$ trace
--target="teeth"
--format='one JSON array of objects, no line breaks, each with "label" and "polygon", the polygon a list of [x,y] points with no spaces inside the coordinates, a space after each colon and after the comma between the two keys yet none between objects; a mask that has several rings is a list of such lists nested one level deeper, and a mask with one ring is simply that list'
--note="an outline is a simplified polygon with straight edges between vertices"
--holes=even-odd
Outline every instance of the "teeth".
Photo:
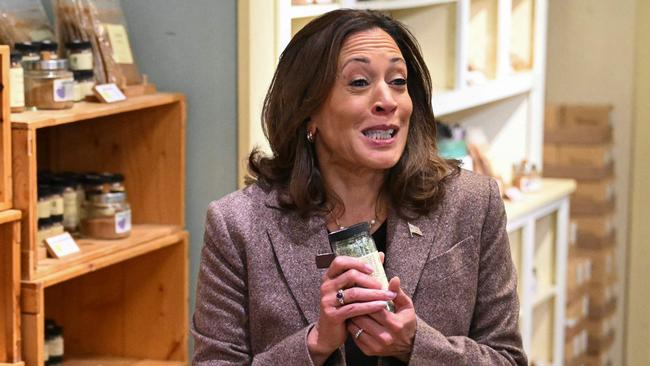
[{"label": "teeth", "polygon": [[372,130],[364,132],[364,135],[369,138],[373,139],[382,140],[390,139],[394,133],[394,129],[391,129],[387,130]]}]

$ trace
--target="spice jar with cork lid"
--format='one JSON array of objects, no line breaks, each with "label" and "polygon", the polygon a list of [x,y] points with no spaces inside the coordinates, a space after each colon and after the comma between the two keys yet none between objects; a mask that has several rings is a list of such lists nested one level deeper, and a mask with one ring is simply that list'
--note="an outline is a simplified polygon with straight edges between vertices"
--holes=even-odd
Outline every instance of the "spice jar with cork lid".
[{"label": "spice jar with cork lid", "polygon": [[22,54],[17,51],[12,51],[10,57],[10,71],[9,69],[10,79],[9,83],[10,89],[10,108],[12,113],[17,113],[25,110],[24,89],[24,71],[21,63],[22,59]]},{"label": "spice jar with cork lid", "polygon": [[24,61],[23,66],[25,69],[25,102],[27,106],[42,109],[66,109],[71,108],[74,104],[74,83],[73,74],[67,70],[69,62],[65,59],[53,59],[55,60],[37,61]]},{"label": "spice jar with cork lid", "polygon": [[74,40],[66,43],[66,47],[68,51],[68,56],[70,63],[70,69],[74,71],[85,70],[94,70],[92,47],[90,41]]}]

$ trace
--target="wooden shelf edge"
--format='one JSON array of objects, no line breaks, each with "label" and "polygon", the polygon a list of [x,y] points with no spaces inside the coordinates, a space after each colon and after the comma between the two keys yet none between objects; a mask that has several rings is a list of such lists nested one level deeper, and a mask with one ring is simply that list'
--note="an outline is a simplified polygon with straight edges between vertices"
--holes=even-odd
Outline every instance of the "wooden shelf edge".
[{"label": "wooden shelf edge", "polygon": [[44,287],[48,287],[115,264],[176,244],[188,238],[189,236],[188,232],[179,228],[179,230],[144,242],[140,242],[126,248],[120,249],[112,253],[86,261],[65,265],[63,269],[50,273],[38,275],[38,270],[35,279],[21,281],[24,285],[32,286],[36,284],[40,284]]},{"label": "wooden shelf edge", "polygon": [[0,366],[25,366],[25,363],[22,361],[14,363],[4,363],[0,362]]},{"label": "wooden shelf edge", "polygon": [[20,210],[8,210],[4,211],[0,211],[0,224],[3,224],[20,220],[22,216],[22,215]]},{"label": "wooden shelf edge", "polygon": [[12,128],[17,129],[35,129],[54,126],[86,120],[101,117],[169,104],[179,101],[184,100],[184,95],[179,93],[155,93],[157,94],[139,96],[130,98],[124,101],[110,104],[85,102],[76,103],[73,108],[65,110],[49,111],[28,111],[20,113],[11,114]]}]

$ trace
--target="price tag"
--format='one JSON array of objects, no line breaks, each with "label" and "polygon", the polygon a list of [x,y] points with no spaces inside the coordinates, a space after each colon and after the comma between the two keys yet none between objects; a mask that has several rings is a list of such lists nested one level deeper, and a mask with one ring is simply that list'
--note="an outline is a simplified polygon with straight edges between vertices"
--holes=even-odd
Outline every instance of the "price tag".
[{"label": "price tag", "polygon": [[117,85],[113,83],[107,84],[101,84],[93,86],[93,90],[98,98],[103,102],[107,103],[111,103],[126,100],[126,96],[122,92],[117,86]]},{"label": "price tag", "polygon": [[80,252],[80,248],[68,232],[58,235],[45,239],[46,246],[50,254],[52,254],[55,258],[59,258]]}]

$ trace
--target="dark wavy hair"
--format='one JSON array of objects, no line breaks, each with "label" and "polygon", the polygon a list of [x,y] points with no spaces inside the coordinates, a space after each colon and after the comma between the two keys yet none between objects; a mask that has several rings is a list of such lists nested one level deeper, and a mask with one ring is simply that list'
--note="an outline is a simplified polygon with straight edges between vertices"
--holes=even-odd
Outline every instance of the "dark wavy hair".
[{"label": "dark wavy hair", "polygon": [[408,91],[413,103],[413,110],[410,120],[407,143],[403,153],[396,165],[389,170],[382,190],[400,217],[409,218],[427,214],[438,205],[444,193],[444,179],[459,172],[458,164],[438,156],[436,144],[436,128],[431,104],[432,96],[432,83],[417,42],[405,25],[377,11],[343,9],[327,13],[310,22],[293,37],[281,56],[270,87],[265,97],[262,115],[262,126],[270,144],[273,156],[267,156],[257,149],[253,150],[249,157],[247,184],[257,183],[264,187],[278,189],[280,205],[285,209],[298,210],[303,216],[328,212],[334,207],[326,201],[328,193],[321,176],[314,146],[306,139],[307,127],[310,117],[328,97],[336,79],[340,51],[345,40],[352,34],[378,28],[389,34],[395,41],[405,59],[408,73]]}]

